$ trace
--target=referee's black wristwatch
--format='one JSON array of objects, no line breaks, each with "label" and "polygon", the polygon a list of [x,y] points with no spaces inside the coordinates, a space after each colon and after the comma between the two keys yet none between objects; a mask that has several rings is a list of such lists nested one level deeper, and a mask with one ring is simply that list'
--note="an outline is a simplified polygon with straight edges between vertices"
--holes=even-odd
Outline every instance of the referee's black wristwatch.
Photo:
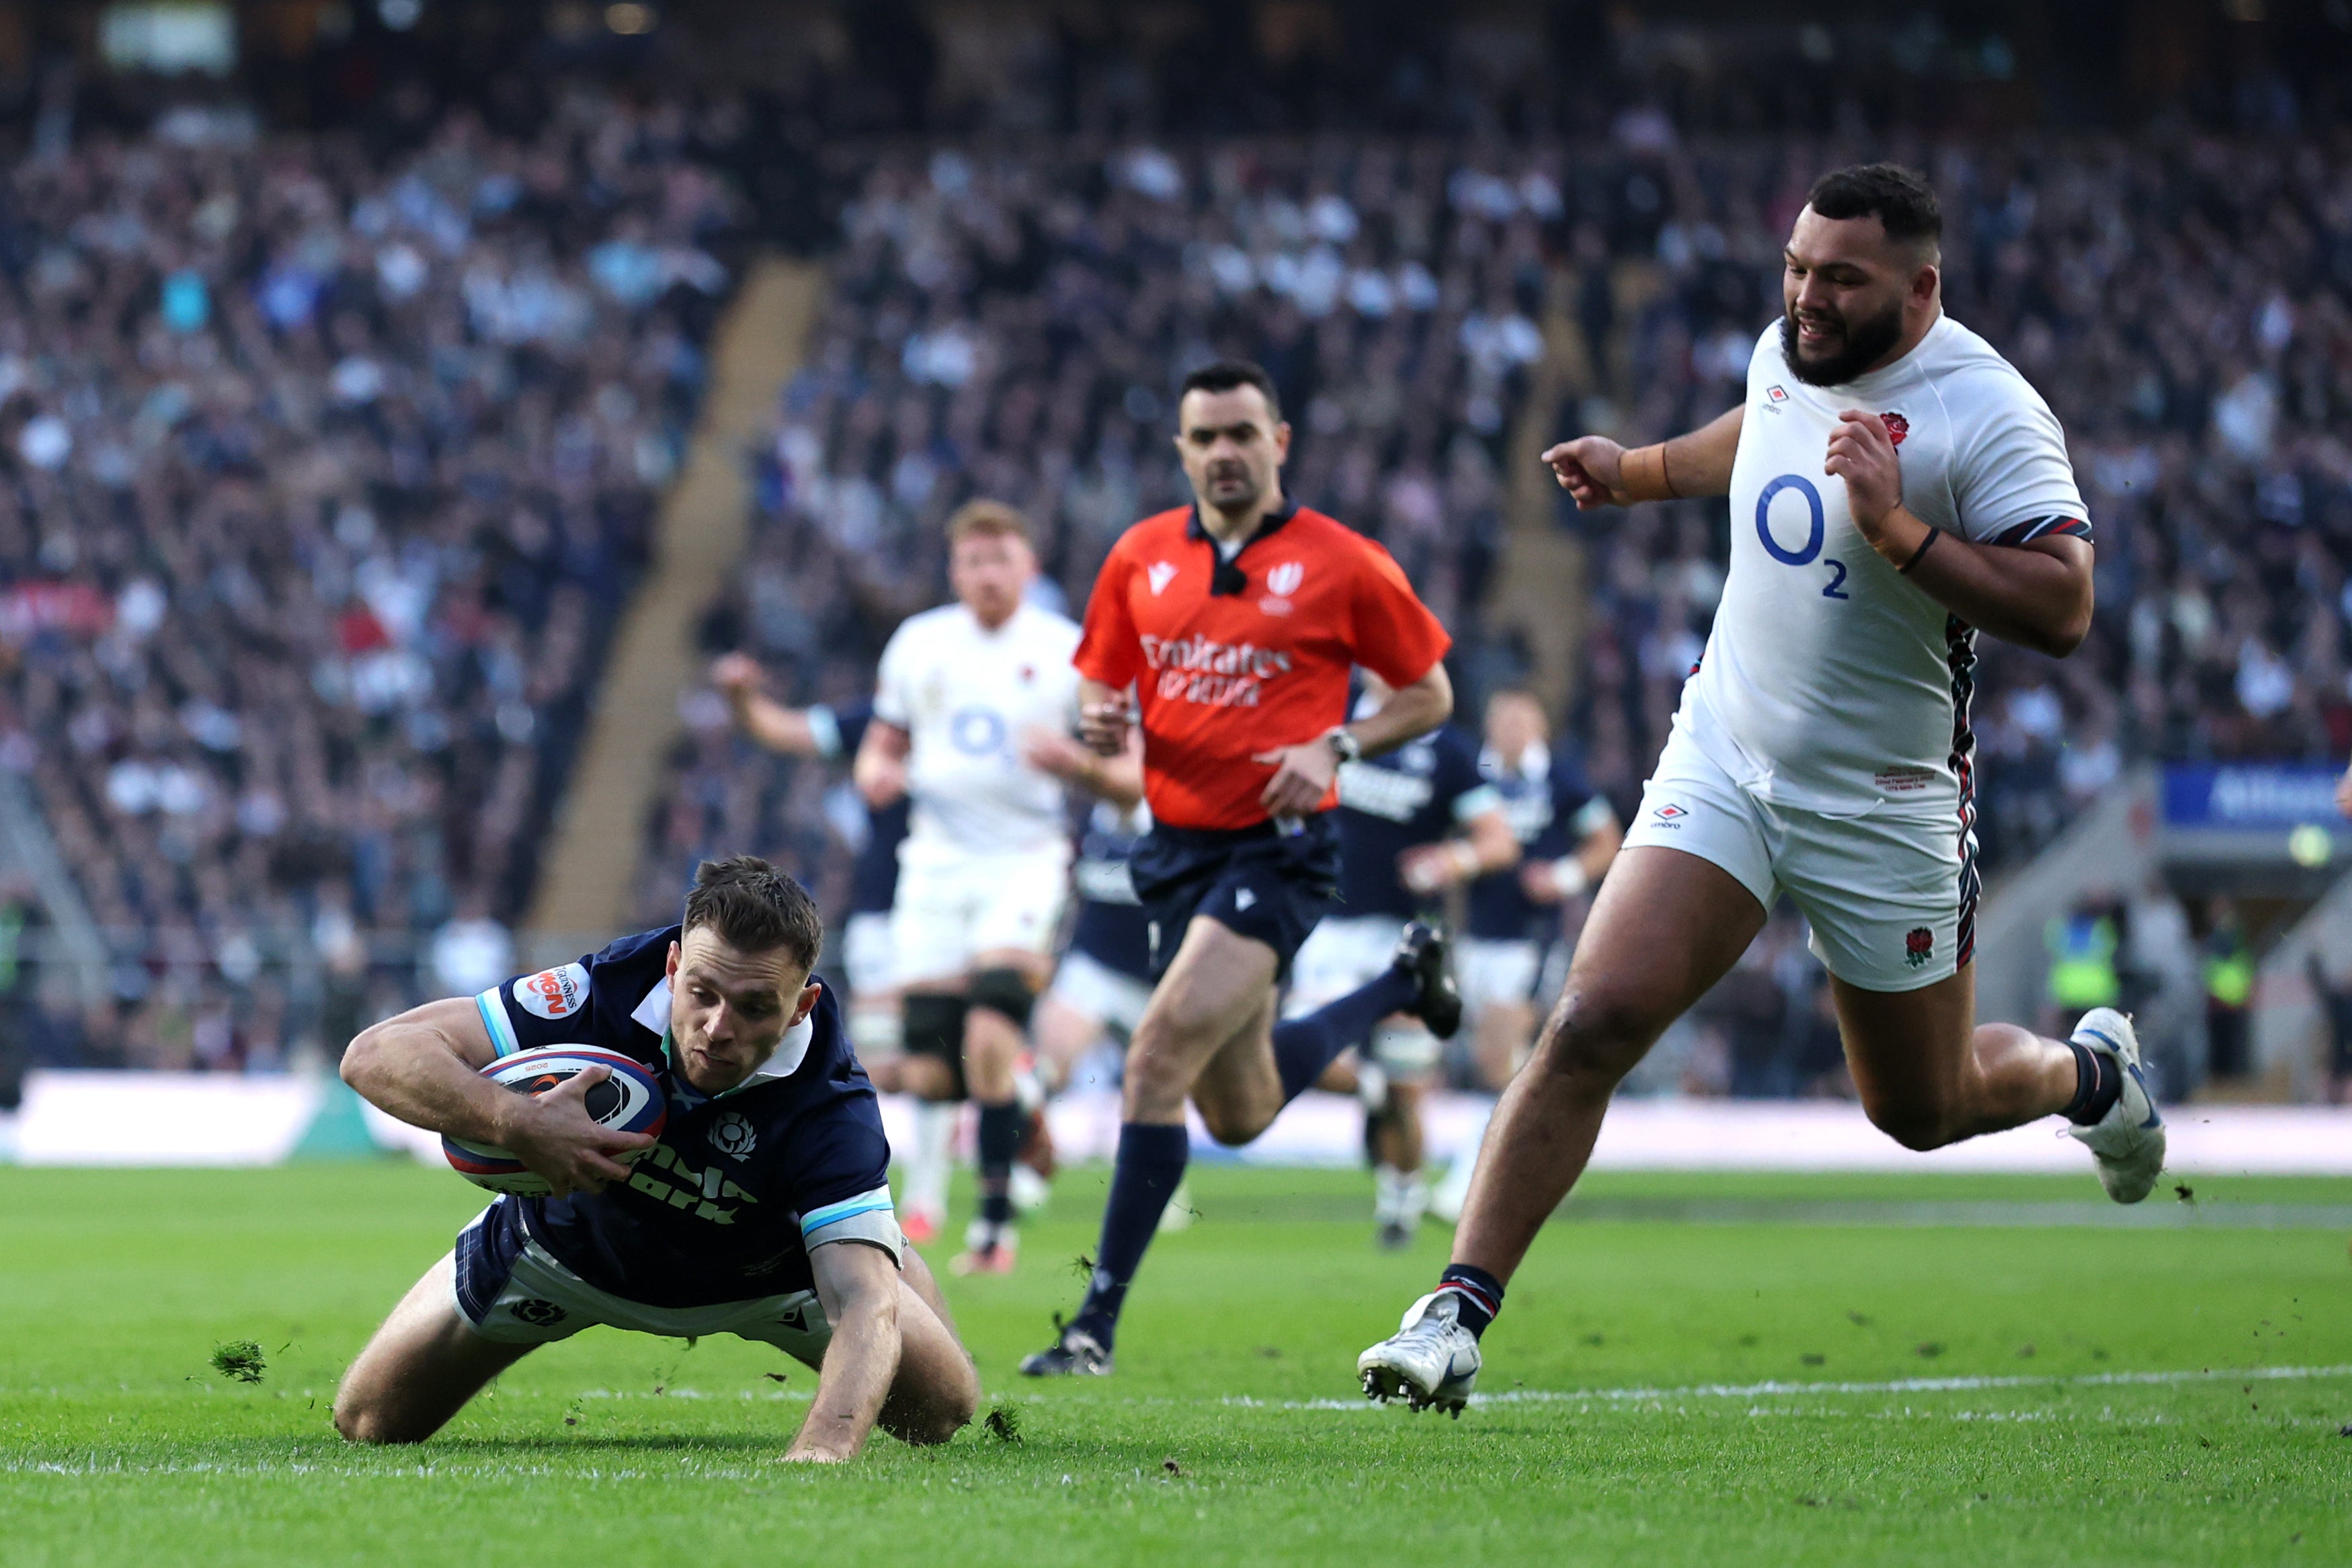
[{"label": "referee's black wristwatch", "polygon": [[1338,726],[1326,732],[1322,738],[1337,761],[1343,764],[1360,760],[1363,755],[1362,742],[1344,726]]}]

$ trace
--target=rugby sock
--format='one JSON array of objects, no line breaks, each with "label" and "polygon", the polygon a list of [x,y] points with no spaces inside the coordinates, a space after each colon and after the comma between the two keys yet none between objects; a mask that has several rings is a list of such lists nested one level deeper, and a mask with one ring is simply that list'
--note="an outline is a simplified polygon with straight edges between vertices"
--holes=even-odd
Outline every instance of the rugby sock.
[{"label": "rugby sock", "polygon": [[1276,1026],[1273,1031],[1273,1047],[1286,1104],[1316,1082],[1334,1060],[1349,1048],[1361,1044],[1381,1019],[1404,1009],[1419,997],[1418,980],[1400,967],[1390,967],[1366,985],[1305,1016]]},{"label": "rugby sock", "polygon": [[2120,1066],[2114,1058],[2071,1040],[2066,1043],[2074,1055],[2078,1076],[2075,1093],[2063,1113],[2072,1123],[2088,1126],[2101,1121],[2120,1096],[2123,1082]]},{"label": "rugby sock", "polygon": [[1185,1126],[1129,1123],[1122,1125],[1108,1199],[1106,1206],[1095,1266],[1087,1294],[1073,1325],[1090,1334],[1107,1349],[1112,1346],[1118,1320],[1129,1284],[1185,1172],[1189,1155],[1189,1135]]},{"label": "rugby sock", "polygon": [[1505,1291],[1501,1281],[1486,1271],[1471,1265],[1451,1264],[1444,1270],[1437,1291],[1453,1293],[1457,1297],[1458,1321],[1476,1337],[1481,1336],[1500,1311]]},{"label": "rugby sock", "polygon": [[1025,1118],[1018,1102],[979,1105],[976,1140],[980,1193],[980,1218],[996,1233],[1011,1224],[1013,1217],[1010,1188],[1012,1167],[1020,1142]]}]

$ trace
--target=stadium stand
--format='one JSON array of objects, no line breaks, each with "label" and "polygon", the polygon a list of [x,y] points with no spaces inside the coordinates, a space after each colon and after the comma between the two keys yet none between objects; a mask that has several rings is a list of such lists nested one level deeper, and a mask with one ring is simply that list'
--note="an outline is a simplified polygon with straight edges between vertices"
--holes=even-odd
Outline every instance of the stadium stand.
[{"label": "stadium stand", "polygon": [[505,930],[533,881],[537,828],[563,777],[612,622],[642,567],[644,530],[698,393],[709,305],[730,276],[707,246],[732,220],[724,188],[685,156],[676,105],[633,106],[584,89],[565,94],[532,140],[499,138],[460,109],[408,152],[378,159],[356,138],[272,135],[229,146],[94,136],[18,162],[8,183],[10,308],[0,349],[0,555],[10,566],[0,614],[10,653],[0,760],[26,776],[112,951],[109,998],[97,1009],[42,1009],[37,1055],[49,1061],[212,1067],[276,1063],[298,1011],[319,1039],[341,1039],[436,969],[449,981],[504,966]]}]

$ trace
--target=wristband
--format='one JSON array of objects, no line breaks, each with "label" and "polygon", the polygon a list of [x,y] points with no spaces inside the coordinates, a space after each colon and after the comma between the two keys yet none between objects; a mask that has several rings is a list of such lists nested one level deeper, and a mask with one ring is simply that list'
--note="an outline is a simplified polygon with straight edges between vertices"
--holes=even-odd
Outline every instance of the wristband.
[{"label": "wristband", "polygon": [[1898,569],[1899,574],[1908,575],[1917,565],[1942,535],[1942,531],[1932,525],[1927,525],[1927,534],[1906,560]]},{"label": "wristband", "polygon": [[1667,475],[1664,443],[1659,443],[1625,452],[1621,460],[1621,478],[1623,489],[1633,502],[1680,499]]},{"label": "wristband", "polygon": [[1326,732],[1322,738],[1337,760],[1342,763],[1360,761],[1363,755],[1362,742],[1343,726],[1338,726]]},{"label": "wristband", "polygon": [[1590,874],[1576,856],[1569,855],[1555,861],[1552,865],[1552,877],[1562,899],[1577,896],[1588,891],[1591,884]]}]

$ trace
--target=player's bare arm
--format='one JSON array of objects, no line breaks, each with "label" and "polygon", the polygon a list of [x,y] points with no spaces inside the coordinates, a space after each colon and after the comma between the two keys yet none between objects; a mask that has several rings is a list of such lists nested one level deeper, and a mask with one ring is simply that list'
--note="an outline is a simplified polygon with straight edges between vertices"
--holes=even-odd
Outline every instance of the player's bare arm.
[{"label": "player's bare arm", "polygon": [[1075,787],[1125,810],[1131,810],[1143,800],[1142,752],[1140,733],[1128,727],[1123,746],[1108,758],[1088,745],[1055,732],[1040,728],[1029,730],[1022,738],[1022,760]]},{"label": "player's bare arm", "polygon": [[761,674],[756,662],[748,655],[735,652],[715,661],[709,678],[712,686],[727,700],[733,726],[765,748],[787,756],[814,757],[822,753],[817,733],[805,710],[788,708],[761,691]]},{"label": "player's bare arm", "polygon": [[1659,444],[1630,451],[1607,436],[1591,435],[1555,444],[1542,455],[1561,487],[1569,491],[1580,510],[1629,506],[1641,501],[1727,495],[1744,418],[1744,404],[1735,406],[1706,425]]},{"label": "player's bare arm", "polygon": [[1867,411],[1846,409],[1828,445],[1823,472],[1844,481],[1853,522],[1877,553],[1953,613],[1989,633],[2053,656],[2071,654],[2088,633],[2094,605],[2093,547],[2080,537],[2053,536],[2017,546],[1990,546],[1960,539],[1931,527],[1903,506],[1899,454],[1883,421]]},{"label": "player's bare arm", "polygon": [[1604,822],[1586,836],[1571,854],[1553,860],[1540,859],[1525,862],[1520,869],[1521,883],[1528,897],[1539,903],[1555,904],[1599,884],[1623,842],[1624,830],[1612,812]]},{"label": "player's bare arm", "polygon": [[906,794],[911,742],[908,731],[894,724],[877,719],[868,725],[853,765],[853,782],[868,805],[877,810],[893,804]]},{"label": "player's bare arm", "polygon": [[1519,863],[1523,849],[1506,812],[1498,807],[1477,813],[1465,823],[1465,835],[1438,844],[1416,846],[1399,856],[1400,874],[1408,888],[1423,894],[1433,894],[1492,872],[1508,869]]},{"label": "player's bare arm", "polygon": [[899,1321],[900,1281],[891,1259],[879,1249],[854,1241],[815,1247],[809,1256],[816,1290],[833,1330],[810,1414],[783,1459],[793,1462],[840,1463],[856,1456],[873,1429],[898,1369],[902,1349]]},{"label": "player's bare arm", "polygon": [[1440,663],[1410,685],[1393,690],[1379,710],[1313,740],[1258,754],[1255,759],[1276,768],[1261,799],[1271,815],[1301,815],[1318,810],[1331,784],[1343,755],[1377,756],[1393,750],[1444,723],[1453,711],[1453,694],[1449,677]]},{"label": "player's bare arm", "polygon": [[591,1067],[544,1095],[526,1096],[511,1092],[478,1074],[497,1055],[476,1003],[468,998],[429,1002],[371,1027],[352,1041],[340,1065],[342,1080],[364,1098],[400,1121],[466,1141],[508,1149],[549,1182],[558,1197],[580,1190],[601,1191],[607,1181],[625,1181],[629,1174],[615,1156],[653,1145],[654,1138],[602,1127],[585,1112],[587,1092],[611,1075],[605,1067]]}]

